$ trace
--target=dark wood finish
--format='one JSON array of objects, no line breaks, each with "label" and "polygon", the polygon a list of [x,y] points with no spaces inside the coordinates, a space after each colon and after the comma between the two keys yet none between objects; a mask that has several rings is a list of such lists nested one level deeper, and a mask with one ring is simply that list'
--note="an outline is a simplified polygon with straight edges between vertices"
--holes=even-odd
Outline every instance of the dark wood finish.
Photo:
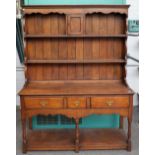
[{"label": "dark wood finish", "polygon": [[[25,19],[25,23],[24,27],[25,33],[25,72],[26,82],[23,89],[19,93],[21,100],[22,140],[23,138],[23,152],[34,150],[74,150],[78,153],[80,150],[97,149],[126,149],[131,152],[131,126],[132,118],[133,96],[133,92],[128,86],[126,82],[126,71],[125,71],[127,47],[126,48],[127,32],[127,25],[128,5],[84,5],[68,6],[70,5],[56,6],[24,6],[23,11]],[[75,120],[75,129],[66,130],[36,131],[27,131],[26,124],[27,118],[31,123],[31,117],[38,115],[55,115],[59,114],[64,115]],[[93,114],[120,114],[120,129],[79,129],[79,119]],[[123,130],[123,118],[127,117],[128,123],[128,131],[126,136]],[[29,122],[30,130],[32,124]]]}]

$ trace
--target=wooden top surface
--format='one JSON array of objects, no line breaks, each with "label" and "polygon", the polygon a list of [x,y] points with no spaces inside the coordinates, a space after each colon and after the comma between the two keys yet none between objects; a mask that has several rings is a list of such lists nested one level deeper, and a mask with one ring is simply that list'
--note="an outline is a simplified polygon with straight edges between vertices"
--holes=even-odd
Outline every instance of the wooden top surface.
[{"label": "wooden top surface", "polygon": [[111,95],[116,94],[118,95],[133,94],[133,91],[120,81],[108,81],[110,80],[102,81],[102,82],[98,80],[99,81],[88,81],[84,80],[86,81],[57,81],[45,82],[46,81],[38,82],[37,81],[28,83],[25,86],[19,93],[19,95],[60,95],[60,96],[67,95],[107,95],[107,94]]}]

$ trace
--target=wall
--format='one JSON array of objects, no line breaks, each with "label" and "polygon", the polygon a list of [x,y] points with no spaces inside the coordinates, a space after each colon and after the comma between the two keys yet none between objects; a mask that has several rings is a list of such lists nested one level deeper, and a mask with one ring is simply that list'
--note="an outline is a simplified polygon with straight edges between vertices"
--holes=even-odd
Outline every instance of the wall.
[{"label": "wall", "polygon": [[[128,59],[127,66],[127,81],[129,85],[135,92],[136,93],[139,93],[139,68],[138,63],[132,60]],[[139,59],[139,37],[137,36],[129,36],[128,39],[127,43],[128,49],[128,54],[133,57],[137,59]],[[128,19],[139,19],[139,4],[138,0],[127,0],[126,2],[131,5],[129,9],[129,14]],[[138,95],[136,94],[134,96],[134,105],[138,105]]]},{"label": "wall", "polygon": [[50,4],[54,4],[52,5],[57,4],[125,4],[125,1],[127,0],[25,0],[25,4],[27,5],[28,4],[32,5],[39,4],[43,4],[45,5],[48,4],[46,5]]},{"label": "wall", "polygon": [[[16,90],[17,94],[22,88],[25,82],[24,73],[24,69],[22,64],[20,64],[19,58],[17,52],[16,53]],[[16,98],[16,103],[18,106],[20,102],[18,101],[20,101],[19,98],[18,93]]]}]

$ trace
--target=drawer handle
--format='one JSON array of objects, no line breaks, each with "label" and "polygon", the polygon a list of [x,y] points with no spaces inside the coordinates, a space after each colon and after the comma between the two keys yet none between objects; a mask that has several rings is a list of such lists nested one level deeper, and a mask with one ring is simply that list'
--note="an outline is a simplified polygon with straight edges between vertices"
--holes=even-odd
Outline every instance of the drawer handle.
[{"label": "drawer handle", "polygon": [[107,101],[107,105],[110,106],[112,106],[113,102],[114,101]]},{"label": "drawer handle", "polygon": [[42,101],[41,100],[40,105],[44,107],[44,106],[48,104],[48,102],[46,101]]},{"label": "drawer handle", "polygon": [[75,101],[75,106],[78,107],[80,103],[80,101]]}]

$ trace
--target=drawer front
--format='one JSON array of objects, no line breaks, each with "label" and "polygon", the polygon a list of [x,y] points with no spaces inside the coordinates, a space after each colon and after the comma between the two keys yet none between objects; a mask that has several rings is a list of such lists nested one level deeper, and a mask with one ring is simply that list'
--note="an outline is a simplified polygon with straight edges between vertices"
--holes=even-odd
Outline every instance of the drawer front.
[{"label": "drawer front", "polygon": [[92,97],[91,100],[91,107],[94,108],[125,108],[129,107],[129,97],[123,96],[122,97],[118,96],[119,97],[115,96],[116,97],[110,96],[106,96],[108,97]]},{"label": "drawer front", "polygon": [[27,97],[23,100],[25,101],[25,107],[29,109],[36,108],[57,108],[55,109],[59,108],[63,108],[63,98],[43,98],[39,97],[37,98]]},{"label": "drawer front", "polygon": [[67,108],[86,108],[87,106],[86,102],[86,98],[80,97],[69,97],[71,98],[67,98]]}]

